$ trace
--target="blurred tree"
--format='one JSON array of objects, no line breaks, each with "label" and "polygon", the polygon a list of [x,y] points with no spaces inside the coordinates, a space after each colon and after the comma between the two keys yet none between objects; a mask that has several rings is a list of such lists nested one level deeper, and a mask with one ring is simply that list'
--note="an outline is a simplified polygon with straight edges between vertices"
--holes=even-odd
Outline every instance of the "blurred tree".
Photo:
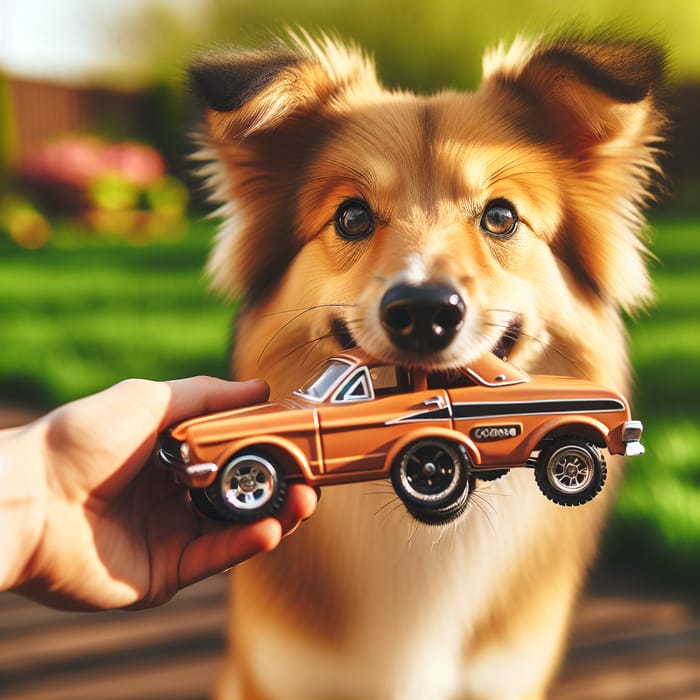
[{"label": "blurred tree", "polygon": [[389,85],[400,85],[422,90],[431,90],[445,85],[463,88],[475,86],[480,74],[480,58],[485,48],[501,41],[508,41],[518,34],[534,35],[555,32],[563,27],[587,32],[611,24],[619,31],[654,35],[668,45],[673,69],[683,79],[700,78],[700,3],[693,0],[618,0],[613,5],[607,0],[571,0],[565,5],[556,6],[549,0],[496,0],[487,3],[458,0],[382,0],[287,0],[239,0],[223,3],[218,0],[202,0],[197,15],[178,13],[176,3],[150,2],[129,26],[138,27],[138,42],[130,28],[133,43],[150,53],[150,61],[145,61],[169,80],[181,78],[183,65],[193,51],[213,41],[228,41],[244,45],[259,45],[268,42],[272,35],[284,35],[286,28],[302,27],[312,32],[327,31],[355,41],[376,56],[382,78]]},{"label": "blurred tree", "polygon": [[[509,42],[519,33],[527,36],[550,35],[564,30],[591,34],[601,29],[614,36],[625,33],[655,37],[667,47],[672,78],[677,83],[700,83],[700,0],[618,0],[613,5],[607,0],[570,0],[564,5],[555,5],[549,0],[495,0],[486,3],[463,0],[381,0],[228,0],[147,0],[113,30],[113,41],[132,54],[131,65],[141,66],[137,81],[157,86],[151,93],[151,120],[143,125],[143,136],[159,147],[180,174],[187,169],[180,156],[190,149],[185,136],[198,113],[186,90],[186,68],[195,52],[217,43],[231,43],[242,46],[262,46],[292,30],[306,29],[313,35],[326,32],[356,43],[376,58],[380,78],[386,85],[430,92],[441,88],[472,89],[480,82],[482,52],[500,42]],[[696,128],[693,121],[690,128],[678,130],[671,145],[674,153],[683,154],[687,165],[669,161],[669,170],[675,178],[688,179],[688,166],[697,177],[700,158],[697,148],[677,141]],[[671,109],[674,123],[683,126],[686,114],[694,114],[698,105],[683,103],[683,111]]]}]

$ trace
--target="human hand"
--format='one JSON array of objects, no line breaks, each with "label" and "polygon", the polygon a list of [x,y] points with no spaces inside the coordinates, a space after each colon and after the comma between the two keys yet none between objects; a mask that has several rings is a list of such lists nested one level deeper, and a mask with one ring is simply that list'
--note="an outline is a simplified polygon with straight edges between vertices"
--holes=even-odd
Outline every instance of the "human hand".
[{"label": "human hand", "polygon": [[22,428],[0,432],[0,538],[7,561],[0,565],[0,584],[51,606],[67,609],[141,608],[160,604],[170,599],[179,589],[273,548],[315,509],[317,495],[306,485],[292,485],[278,517],[243,526],[207,520],[197,514],[183,489],[150,460],[160,431],[173,422],[195,415],[266,400],[268,387],[261,381],[234,383],[206,377],[167,381],[127,380],[102,392],[67,405]]}]

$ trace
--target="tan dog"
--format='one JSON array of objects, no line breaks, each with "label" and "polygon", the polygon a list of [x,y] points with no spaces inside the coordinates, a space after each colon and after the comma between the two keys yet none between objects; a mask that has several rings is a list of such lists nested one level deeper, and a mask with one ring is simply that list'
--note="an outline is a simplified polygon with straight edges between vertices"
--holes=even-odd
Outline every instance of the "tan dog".
[{"label": "tan dog", "polygon": [[[382,88],[367,57],[332,40],[306,38],[268,51],[215,52],[203,57],[192,70],[196,86],[207,102],[203,168],[224,221],[209,267],[219,287],[246,300],[238,318],[233,366],[236,377],[265,376],[276,395],[294,389],[316,363],[342,345],[357,344],[377,358],[412,366],[449,369],[491,349],[532,371],[587,377],[626,390],[628,367],[621,310],[633,310],[649,297],[641,232],[643,208],[657,170],[655,153],[664,122],[655,103],[663,68],[662,52],[646,42],[572,40],[516,43],[486,55],[482,86],[471,95],[446,91],[427,97]],[[530,474],[517,469],[499,481],[477,482],[467,512],[455,522],[431,527],[414,522],[384,484],[327,488],[317,514],[274,553],[236,570],[230,620],[230,654],[219,688],[219,697],[274,700],[418,700],[543,698],[562,654],[571,609],[594,552],[613,488],[588,505],[572,510],[553,505],[540,495]],[[612,463],[611,482],[621,473]]]}]

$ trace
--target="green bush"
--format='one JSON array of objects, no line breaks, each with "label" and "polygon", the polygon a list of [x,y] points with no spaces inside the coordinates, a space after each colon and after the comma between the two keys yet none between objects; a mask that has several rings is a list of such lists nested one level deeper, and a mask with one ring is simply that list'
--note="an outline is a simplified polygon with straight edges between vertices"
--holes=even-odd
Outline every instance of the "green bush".
[{"label": "green bush", "polygon": [[616,517],[608,533],[607,564],[631,571],[638,570],[646,576],[687,585],[700,576],[700,401],[700,297],[697,292],[698,273],[700,269],[700,240],[697,219],[680,220],[664,219],[658,222],[653,249],[658,259],[653,272],[658,302],[647,315],[630,326],[632,355],[636,376],[635,412],[645,423],[644,443],[647,449],[646,455],[629,460],[626,479],[619,496]]}]

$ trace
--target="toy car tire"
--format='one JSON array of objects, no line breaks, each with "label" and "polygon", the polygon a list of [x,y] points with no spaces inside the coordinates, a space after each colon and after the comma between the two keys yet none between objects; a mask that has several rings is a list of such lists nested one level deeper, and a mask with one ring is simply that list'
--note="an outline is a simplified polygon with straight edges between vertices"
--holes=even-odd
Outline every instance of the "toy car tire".
[{"label": "toy car tire", "polygon": [[571,437],[558,439],[545,447],[541,452],[535,468],[535,476],[537,484],[543,494],[550,500],[559,505],[568,506],[581,505],[590,501],[602,490],[607,474],[606,463],[597,446],[584,440]]},{"label": "toy car tire", "polygon": [[415,441],[401,451],[392,466],[392,483],[396,492],[414,517],[426,523],[443,523],[456,517],[465,509],[470,483],[466,460],[457,445],[444,440],[428,438]]},{"label": "toy car tire", "polygon": [[282,474],[274,459],[262,451],[254,450],[243,450],[235,455],[221,468],[215,482],[205,489],[207,499],[221,518],[238,523],[247,523],[257,521],[274,514],[280,509],[286,494],[286,483]]},{"label": "toy car tire", "polygon": [[200,488],[193,488],[189,490],[190,499],[199,513],[208,518],[216,520],[225,519],[213,505],[206,493],[206,489]]},{"label": "toy car tire", "polygon": [[493,470],[480,470],[475,472],[475,476],[479,479],[483,481],[494,481],[502,478],[508,474],[510,470],[508,469],[495,469]]},{"label": "toy car tire", "polygon": [[442,508],[428,507],[425,508],[405,503],[406,508],[411,515],[418,521],[428,525],[444,525],[456,519],[466,510],[471,490],[473,486],[473,478],[470,477],[466,486],[459,497],[452,503]]}]

